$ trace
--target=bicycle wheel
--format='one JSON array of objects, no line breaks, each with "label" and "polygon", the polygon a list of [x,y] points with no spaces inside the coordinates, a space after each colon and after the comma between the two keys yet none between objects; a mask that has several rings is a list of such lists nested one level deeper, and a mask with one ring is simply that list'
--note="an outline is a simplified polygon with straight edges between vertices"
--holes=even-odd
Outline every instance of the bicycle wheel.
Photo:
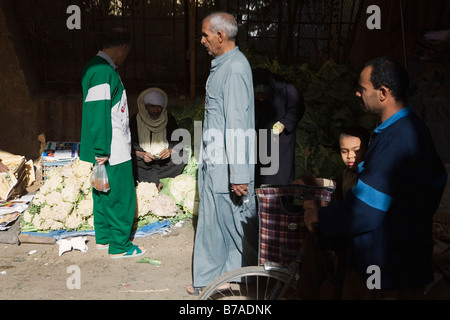
[{"label": "bicycle wheel", "polygon": [[201,300],[274,300],[284,298],[288,299],[295,296],[297,290],[296,281],[292,281],[287,288],[287,292],[280,296],[282,290],[289,281],[289,274],[285,272],[272,270],[267,270],[262,266],[250,266],[234,270],[224,274],[216,279],[203,290],[199,298]]}]

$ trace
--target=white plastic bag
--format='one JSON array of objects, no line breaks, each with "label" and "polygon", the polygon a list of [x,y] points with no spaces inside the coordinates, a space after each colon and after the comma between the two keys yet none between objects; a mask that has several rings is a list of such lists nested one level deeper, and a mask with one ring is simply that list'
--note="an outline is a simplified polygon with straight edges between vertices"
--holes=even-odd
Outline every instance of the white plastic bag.
[{"label": "white plastic bag", "polygon": [[96,163],[91,174],[90,180],[92,187],[96,189],[97,191],[106,192],[110,190],[110,186],[108,177],[105,166],[104,164],[100,165]]}]

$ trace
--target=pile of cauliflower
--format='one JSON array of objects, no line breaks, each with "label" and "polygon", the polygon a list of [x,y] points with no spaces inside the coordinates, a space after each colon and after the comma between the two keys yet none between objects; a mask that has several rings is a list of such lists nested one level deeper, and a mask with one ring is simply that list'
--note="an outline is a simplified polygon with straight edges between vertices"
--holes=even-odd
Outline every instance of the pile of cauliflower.
[{"label": "pile of cauliflower", "polygon": [[[35,195],[28,208],[22,215],[22,231],[28,232],[39,231],[67,230],[71,231],[90,230],[94,229],[92,189],[90,182],[90,177],[92,170],[92,164],[76,159],[70,164],[52,169],[49,173],[44,183]],[[169,218],[182,214],[193,215],[198,209],[198,200],[196,203],[196,180],[193,176],[189,176],[189,185],[186,185],[186,174],[182,174],[182,178],[171,178],[170,191],[165,188],[164,192],[159,192],[155,183],[139,182],[136,188],[137,201],[136,210],[136,220],[151,222],[162,219]],[[188,195],[186,191],[191,191],[192,195]]]}]

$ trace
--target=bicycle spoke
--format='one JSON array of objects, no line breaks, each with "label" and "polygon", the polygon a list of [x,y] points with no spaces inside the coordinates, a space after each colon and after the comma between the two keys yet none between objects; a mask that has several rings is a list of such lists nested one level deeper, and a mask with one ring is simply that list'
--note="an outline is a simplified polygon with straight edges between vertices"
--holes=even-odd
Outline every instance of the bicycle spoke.
[{"label": "bicycle spoke", "polygon": [[[220,277],[211,283],[203,292],[200,299],[214,299],[212,300],[223,299],[236,300],[240,299],[263,300],[281,299],[280,293],[284,292],[283,288],[290,287],[289,291],[296,291],[295,286],[290,284],[288,275],[282,272],[265,270],[263,266],[255,266],[253,267],[246,267],[232,271]],[[229,289],[223,290],[224,284],[229,284]]]}]

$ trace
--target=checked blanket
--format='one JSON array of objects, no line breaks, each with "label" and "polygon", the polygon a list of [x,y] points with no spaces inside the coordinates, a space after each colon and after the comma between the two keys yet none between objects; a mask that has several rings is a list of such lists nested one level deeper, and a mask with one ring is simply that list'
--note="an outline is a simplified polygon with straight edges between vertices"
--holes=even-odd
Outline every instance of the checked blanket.
[{"label": "checked blanket", "polygon": [[295,257],[298,253],[308,232],[304,222],[303,209],[303,200],[315,200],[321,206],[326,206],[331,200],[332,195],[334,191],[334,187],[312,187],[300,185],[290,185],[288,186],[274,186],[264,187],[256,189],[256,193],[258,201],[259,226],[259,262],[261,265],[268,261],[285,264],[289,264]]}]

